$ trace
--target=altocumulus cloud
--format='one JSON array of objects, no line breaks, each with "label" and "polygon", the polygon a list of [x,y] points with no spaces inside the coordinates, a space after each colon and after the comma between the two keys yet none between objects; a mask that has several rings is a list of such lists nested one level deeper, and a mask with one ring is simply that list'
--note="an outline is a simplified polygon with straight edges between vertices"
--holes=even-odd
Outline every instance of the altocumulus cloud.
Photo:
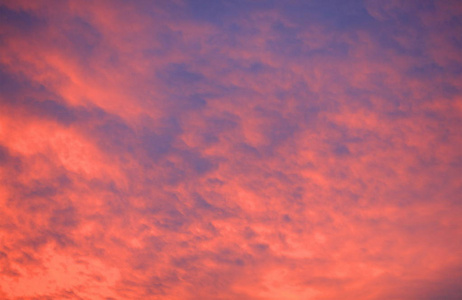
[{"label": "altocumulus cloud", "polygon": [[0,237],[0,299],[441,299],[462,298],[461,224],[462,116],[462,7],[459,1],[178,1],[3,1],[0,6]]}]

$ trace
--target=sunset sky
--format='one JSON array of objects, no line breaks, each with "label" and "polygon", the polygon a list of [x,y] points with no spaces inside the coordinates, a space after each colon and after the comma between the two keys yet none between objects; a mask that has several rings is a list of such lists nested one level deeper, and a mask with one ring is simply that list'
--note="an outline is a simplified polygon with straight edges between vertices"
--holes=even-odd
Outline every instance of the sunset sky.
[{"label": "sunset sky", "polygon": [[462,300],[462,1],[456,0],[172,0],[168,1],[0,0],[0,299],[23,300],[77,299],[244,300],[396,300]]}]

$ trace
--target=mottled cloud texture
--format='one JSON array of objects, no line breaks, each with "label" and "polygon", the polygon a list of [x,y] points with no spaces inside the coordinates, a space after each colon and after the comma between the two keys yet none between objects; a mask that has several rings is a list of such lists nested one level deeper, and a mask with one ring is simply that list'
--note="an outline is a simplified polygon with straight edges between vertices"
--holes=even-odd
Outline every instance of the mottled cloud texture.
[{"label": "mottled cloud texture", "polygon": [[0,299],[355,299],[462,299],[462,1],[340,1],[238,1],[60,1],[0,0]]}]

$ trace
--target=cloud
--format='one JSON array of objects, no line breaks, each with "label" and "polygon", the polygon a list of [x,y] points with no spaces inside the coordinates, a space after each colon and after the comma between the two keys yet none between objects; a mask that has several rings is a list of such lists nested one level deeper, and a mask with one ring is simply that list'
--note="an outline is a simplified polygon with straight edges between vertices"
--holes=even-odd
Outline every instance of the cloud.
[{"label": "cloud", "polygon": [[388,299],[392,298],[455,299],[460,295],[460,223],[461,111],[460,6],[457,1],[392,2],[368,1],[287,2],[257,1],[251,3],[219,1],[101,2],[6,1],[1,5],[0,106],[0,299],[139,299]]}]

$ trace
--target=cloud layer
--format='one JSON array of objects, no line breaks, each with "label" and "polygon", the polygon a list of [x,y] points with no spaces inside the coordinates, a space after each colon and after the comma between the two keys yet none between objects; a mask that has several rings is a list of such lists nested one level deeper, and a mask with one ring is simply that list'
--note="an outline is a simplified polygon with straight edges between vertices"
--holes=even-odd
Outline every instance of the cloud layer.
[{"label": "cloud layer", "polygon": [[460,299],[462,292],[462,208],[461,204],[462,184],[462,7],[459,1],[94,1],[3,1],[0,8],[0,299],[256,299]]}]

